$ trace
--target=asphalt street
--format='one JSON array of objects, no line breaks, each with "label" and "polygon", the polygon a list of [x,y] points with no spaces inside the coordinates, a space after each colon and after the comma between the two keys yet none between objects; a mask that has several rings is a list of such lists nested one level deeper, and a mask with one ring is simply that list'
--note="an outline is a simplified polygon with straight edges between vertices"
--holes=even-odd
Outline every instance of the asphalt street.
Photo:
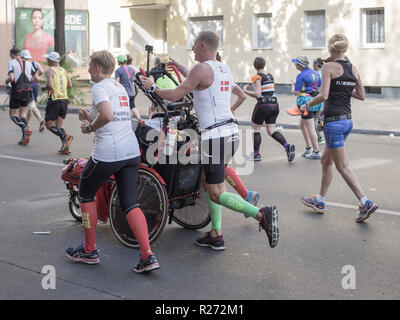
[{"label": "asphalt street", "polygon": [[[109,225],[99,225],[96,244],[100,250],[101,264],[93,266],[70,263],[63,250],[69,246],[77,246],[83,239],[83,226],[73,219],[68,210],[67,191],[60,177],[64,157],[57,154],[60,144],[59,138],[47,131],[39,134],[37,121],[33,118],[31,127],[35,130],[30,143],[27,147],[16,145],[22,131],[9,120],[7,111],[0,112],[0,299],[95,299],[206,300],[343,299],[400,299],[399,283],[400,275],[400,199],[400,168],[399,164],[400,137],[353,134],[348,138],[346,147],[353,168],[369,198],[379,205],[379,209],[363,224],[355,224],[357,200],[336,171],[327,199],[328,205],[324,215],[314,214],[300,202],[300,196],[318,193],[321,174],[320,162],[299,157],[305,145],[299,130],[283,130],[287,140],[296,145],[297,155],[293,164],[288,164],[282,147],[263,132],[262,161],[243,169],[244,162],[234,164],[242,174],[243,183],[261,194],[259,205],[276,205],[279,210],[280,241],[276,248],[270,249],[265,233],[259,231],[257,222],[238,213],[223,209],[223,232],[227,249],[224,253],[196,246],[193,241],[207,231],[209,227],[196,231],[187,230],[174,223],[168,225],[153,247],[162,268],[148,275],[138,275],[133,272],[133,265],[139,260],[139,251],[123,247],[113,234]],[[82,135],[79,130],[79,122],[76,114],[69,114],[65,124],[66,130],[74,135],[71,157],[89,157],[91,152],[93,135]],[[42,289],[42,267],[52,265],[56,272],[56,289]],[[353,267],[355,277],[352,288],[344,289],[347,266]],[[49,235],[32,234],[39,231],[52,231]]]}]

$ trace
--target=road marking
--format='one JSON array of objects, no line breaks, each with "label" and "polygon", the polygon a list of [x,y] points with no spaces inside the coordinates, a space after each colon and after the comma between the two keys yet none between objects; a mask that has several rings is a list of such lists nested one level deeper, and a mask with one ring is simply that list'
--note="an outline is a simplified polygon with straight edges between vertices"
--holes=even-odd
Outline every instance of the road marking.
[{"label": "road marking", "polygon": [[[64,164],[52,162],[29,159],[16,157],[3,155],[0,155],[0,158],[23,161],[54,166],[60,167],[64,167],[65,165]],[[338,207],[358,210],[358,207],[353,205],[349,205],[340,203],[330,202],[324,202],[329,206]],[[377,209],[376,212],[384,214],[399,216],[400,216],[400,212],[385,210],[381,209]],[[273,161],[277,161],[279,159],[270,159]],[[376,162],[374,162],[374,167],[376,164]]]},{"label": "road marking", "polygon": [[35,163],[48,165],[60,167],[64,167],[65,165],[61,163],[59,163],[44,161],[31,159],[23,158],[16,157],[4,155],[0,155],[0,158],[15,160],[17,160],[22,161]]},{"label": "road marking", "polygon": [[[325,202],[325,204],[329,206],[345,208],[349,209],[353,209],[358,210],[358,206],[344,204],[340,203],[330,202]],[[380,209],[379,208],[374,212],[391,215],[400,216],[400,212],[386,210]]]}]

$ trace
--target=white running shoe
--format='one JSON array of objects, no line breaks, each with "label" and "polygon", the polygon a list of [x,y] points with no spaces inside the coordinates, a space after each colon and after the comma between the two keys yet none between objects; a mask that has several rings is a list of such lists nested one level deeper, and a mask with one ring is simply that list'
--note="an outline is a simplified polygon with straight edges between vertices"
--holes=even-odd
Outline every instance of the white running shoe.
[{"label": "white running shoe", "polygon": [[308,155],[312,154],[313,150],[312,152],[312,148],[308,149],[305,148],[305,150],[302,154],[302,157],[306,157]]}]

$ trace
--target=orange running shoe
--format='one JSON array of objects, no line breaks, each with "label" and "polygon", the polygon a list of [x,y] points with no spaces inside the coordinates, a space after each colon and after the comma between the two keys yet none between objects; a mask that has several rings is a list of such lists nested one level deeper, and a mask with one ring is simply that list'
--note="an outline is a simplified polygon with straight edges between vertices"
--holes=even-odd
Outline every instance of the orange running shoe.
[{"label": "orange running shoe", "polygon": [[23,136],[21,141],[23,145],[27,146],[30,141],[30,137],[32,134],[32,130],[28,127],[27,126],[24,130]]},{"label": "orange running shoe", "polygon": [[64,139],[62,145],[61,149],[62,151],[69,150],[70,145],[73,139],[73,136],[69,134],[67,134]]},{"label": "orange running shoe", "polygon": [[303,113],[297,105],[295,107],[291,109],[287,109],[286,112],[291,115],[293,116],[297,116],[302,115],[307,116],[308,114],[308,110],[305,110]]}]

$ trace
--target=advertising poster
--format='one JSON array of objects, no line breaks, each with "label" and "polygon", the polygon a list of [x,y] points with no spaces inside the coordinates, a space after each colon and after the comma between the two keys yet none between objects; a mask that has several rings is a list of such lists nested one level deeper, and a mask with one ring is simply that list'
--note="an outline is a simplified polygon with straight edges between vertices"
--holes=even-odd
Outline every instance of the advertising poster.
[{"label": "advertising poster", "polygon": [[[28,49],[32,56],[33,60],[38,61],[46,61],[43,55],[54,50],[54,34],[55,24],[54,22],[55,12],[53,8],[44,9],[34,8],[16,8],[16,45],[21,50]],[[86,68],[88,64],[88,11],[78,10],[65,10],[65,30],[66,52],[66,61],[76,68]]]}]

